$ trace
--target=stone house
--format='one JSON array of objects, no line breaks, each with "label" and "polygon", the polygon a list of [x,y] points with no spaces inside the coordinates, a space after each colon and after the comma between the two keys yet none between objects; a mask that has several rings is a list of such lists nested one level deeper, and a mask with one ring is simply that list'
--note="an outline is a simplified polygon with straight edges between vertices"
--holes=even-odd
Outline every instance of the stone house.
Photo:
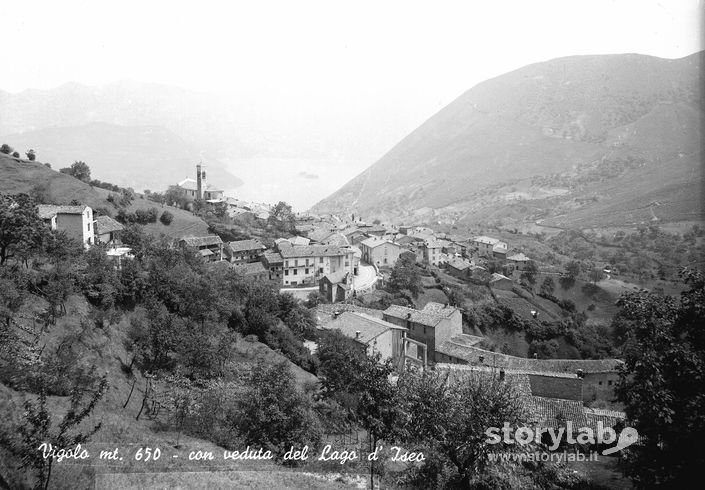
[{"label": "stone house", "polygon": [[354,251],[347,247],[320,245],[304,246],[280,247],[280,253],[284,261],[282,278],[284,286],[311,285],[317,284],[319,279],[325,275],[343,270],[347,272],[353,273],[354,261]]},{"label": "stone house", "polygon": [[425,347],[426,352],[421,352],[415,344],[416,352],[410,355],[419,359],[425,355],[429,362],[437,363],[436,346],[456,335],[462,334],[462,315],[459,309],[451,306],[438,303],[430,302],[421,310],[393,305],[383,312],[384,320],[407,329],[407,336]]},{"label": "stone house", "polygon": [[511,290],[513,286],[513,282],[510,278],[498,273],[493,273],[489,281],[489,286],[494,289]]},{"label": "stone house", "polygon": [[261,256],[266,248],[259,240],[251,239],[243,240],[231,241],[224,248],[225,255],[230,262],[234,264],[254,263],[259,261]]},{"label": "stone house", "polygon": [[359,243],[362,254],[362,260],[369,264],[373,264],[379,267],[392,267],[396,262],[400,254],[404,249],[399,245],[387,239],[376,237],[371,237]]},{"label": "stone house", "polygon": [[348,311],[343,311],[323,328],[331,330],[338,330],[344,335],[352,339],[369,355],[379,354],[381,363],[391,358],[393,364],[398,368],[402,366],[404,355],[404,339],[408,330],[404,327],[363,313]]},{"label": "stone house", "polygon": [[124,229],[123,225],[110,217],[101,215],[101,216],[96,217],[94,229],[95,231],[95,243],[104,244],[113,244],[118,242],[120,233]]},{"label": "stone house", "polygon": [[479,255],[489,257],[493,257],[494,246],[498,244],[501,241],[498,239],[486,236],[479,236],[474,238],[472,242],[477,251]]},{"label": "stone house", "polygon": [[438,266],[444,261],[442,255],[442,244],[436,240],[432,239],[429,239],[419,246],[420,253],[423,262],[431,265]]},{"label": "stone house", "polygon": [[319,292],[320,296],[330,303],[343,302],[352,297],[352,285],[353,277],[349,272],[342,270],[333,273],[324,275],[319,281]]},{"label": "stone house", "polygon": [[211,236],[197,237],[185,237],[179,240],[178,242],[181,247],[190,247],[196,250],[199,255],[207,261],[214,262],[223,260],[223,243],[220,237],[216,235],[209,235]]},{"label": "stone house", "polygon": [[522,253],[518,253],[507,257],[508,264],[512,271],[522,271],[526,270],[527,266],[531,259],[526,256]]},{"label": "stone house", "polygon": [[42,204],[37,206],[39,217],[53,230],[64,231],[68,237],[72,238],[83,245],[86,248],[95,243],[95,238],[94,217],[92,209],[88,206],[82,205],[46,205]]},{"label": "stone house", "polygon": [[455,258],[450,260],[445,265],[447,272],[451,275],[460,279],[468,279],[471,274],[471,268],[473,264],[472,262],[464,259]]},{"label": "stone house", "polygon": [[284,260],[280,253],[276,252],[271,252],[265,251],[261,257],[261,260],[264,266],[267,270],[269,279],[281,283],[283,272],[283,266]]}]

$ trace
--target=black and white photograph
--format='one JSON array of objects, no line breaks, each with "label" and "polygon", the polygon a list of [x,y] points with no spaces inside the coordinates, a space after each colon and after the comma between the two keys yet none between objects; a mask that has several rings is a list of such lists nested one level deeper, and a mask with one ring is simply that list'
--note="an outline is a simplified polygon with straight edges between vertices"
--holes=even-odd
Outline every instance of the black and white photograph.
[{"label": "black and white photograph", "polygon": [[0,427],[0,489],[120,490],[166,489],[605,490],[697,488],[705,462],[705,33],[705,0],[362,0],[351,2],[316,0],[122,0],[3,0],[0,4]]}]

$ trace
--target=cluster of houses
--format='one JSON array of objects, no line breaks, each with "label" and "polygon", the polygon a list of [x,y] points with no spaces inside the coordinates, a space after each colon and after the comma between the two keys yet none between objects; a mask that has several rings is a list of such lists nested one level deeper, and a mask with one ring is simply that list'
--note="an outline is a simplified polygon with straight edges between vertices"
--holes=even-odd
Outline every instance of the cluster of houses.
[{"label": "cluster of houses", "polygon": [[57,205],[39,204],[38,209],[38,215],[50,229],[63,232],[70,238],[88,248],[93,245],[108,245],[107,255],[116,261],[116,266],[120,267],[122,260],[131,257],[130,248],[120,246],[119,234],[124,228],[122,224],[108,216],[95,216],[93,209],[85,205]]},{"label": "cluster of houses", "polygon": [[[206,261],[227,262],[240,273],[253,279],[273,281],[282,287],[318,287],[322,296],[331,302],[348,300],[355,292],[354,282],[359,273],[361,263],[373,266],[377,275],[392,269],[403,252],[413,252],[417,262],[443,268],[450,274],[464,280],[485,284],[497,289],[512,289],[518,273],[525,269],[530,259],[521,252],[509,254],[509,244],[495,238],[484,236],[471,238],[438,233],[425,226],[399,226],[365,222],[359,218],[342,219],[336,216],[320,217],[305,214],[296,217],[297,236],[277,239],[270,250],[257,240],[241,240],[225,243],[217,236],[182,238],[180,244],[194,248]],[[508,276],[496,272],[490,273],[486,265],[489,260],[501,263]]]},{"label": "cluster of houses", "polygon": [[493,376],[513,386],[517,395],[537,425],[557,428],[569,421],[576,427],[596,427],[599,420],[605,426],[613,427],[621,420],[625,420],[625,414],[619,411],[588,408],[593,402],[613,402],[614,389],[619,378],[618,371],[622,361],[616,359],[588,360],[553,359],[549,360],[521,358],[484,350],[478,346],[483,338],[462,333],[462,316],[460,310],[451,306],[430,302],[421,310],[393,305],[383,311],[363,308],[348,304],[336,305],[319,305],[316,310],[319,328],[323,330],[337,330],[354,341],[360,350],[370,355],[379,355],[382,362],[390,360],[399,372],[412,366],[422,369],[429,367],[447,373],[450,381],[461,381],[468,376]]}]

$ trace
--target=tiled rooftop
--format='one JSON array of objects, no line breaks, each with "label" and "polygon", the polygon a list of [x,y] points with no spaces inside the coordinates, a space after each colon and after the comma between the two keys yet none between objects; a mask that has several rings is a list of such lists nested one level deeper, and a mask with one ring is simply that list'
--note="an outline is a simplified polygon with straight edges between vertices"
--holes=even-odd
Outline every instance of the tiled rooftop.
[{"label": "tiled rooftop", "polygon": [[[390,329],[405,330],[405,329],[380,319],[362,313],[345,311],[325,326],[326,329],[335,329],[339,330],[345,335],[362,343],[367,344],[383,333]],[[361,333],[357,338],[357,332]]]},{"label": "tiled rooftop", "polygon": [[83,205],[49,205],[40,204],[38,207],[38,214],[41,219],[48,219],[52,218],[55,214],[82,214],[87,206]]},{"label": "tiled rooftop", "polygon": [[339,256],[347,255],[352,253],[351,249],[325,245],[309,245],[307,246],[300,246],[280,248],[280,253],[284,259],[304,257]]},{"label": "tiled rooftop", "polygon": [[234,252],[238,252],[252,250],[261,250],[265,248],[259,240],[251,239],[247,240],[243,240],[233,241],[229,242],[230,249]]},{"label": "tiled rooftop", "polygon": [[221,239],[218,235],[209,235],[211,236],[199,237],[185,237],[180,240],[181,241],[192,247],[196,247],[212,245],[218,245],[223,243]]},{"label": "tiled rooftop", "polygon": [[493,238],[486,236],[479,236],[475,238],[474,237],[473,241],[476,242],[489,245],[494,245],[501,241],[500,240],[495,238]]},{"label": "tiled rooftop", "polygon": [[424,325],[434,327],[442,320],[449,317],[457,308],[450,306],[446,306],[439,303],[430,302],[421,310],[395,305],[391,306],[384,311],[384,314],[392,317],[406,320],[408,317],[412,322]]},{"label": "tiled rooftop", "polygon": [[108,216],[98,216],[95,221],[96,234],[100,235],[116,231],[120,231],[124,229],[123,225],[112,218]]}]

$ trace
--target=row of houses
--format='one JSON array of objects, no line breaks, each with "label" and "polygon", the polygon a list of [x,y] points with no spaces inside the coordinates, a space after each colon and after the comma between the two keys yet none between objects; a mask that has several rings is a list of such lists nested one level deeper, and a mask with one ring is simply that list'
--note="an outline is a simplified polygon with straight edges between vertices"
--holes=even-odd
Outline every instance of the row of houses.
[{"label": "row of houses", "polygon": [[613,427],[625,419],[625,413],[615,410],[602,410],[587,407],[593,402],[613,402],[619,369],[623,362],[617,359],[587,360],[554,359],[550,360],[518,358],[485,350],[478,347],[483,338],[462,333],[462,318],[458,308],[429,302],[422,310],[397,306],[391,306],[383,311],[361,308],[351,305],[324,305],[317,308],[319,328],[326,330],[337,330],[353,340],[360,350],[370,355],[379,355],[382,362],[390,359],[399,372],[413,365],[423,369],[434,369],[447,375],[449,382],[462,382],[469,376],[491,376],[511,385],[531,420],[539,426],[558,428],[571,421],[574,427],[597,427],[597,421],[608,427]]},{"label": "row of houses", "polygon": [[365,346],[369,353],[378,352],[382,355],[382,360],[391,359],[401,370],[410,363],[422,367],[433,365],[464,366],[468,368],[487,369],[535,376],[532,386],[535,394],[547,397],[579,400],[585,402],[611,399],[619,376],[618,371],[622,361],[615,359],[587,360],[561,359],[529,359],[488,351],[479,347],[483,337],[464,334],[462,330],[462,315],[460,310],[452,306],[430,302],[422,310],[394,305],[382,311],[345,307],[353,311],[341,311],[341,306],[335,305],[332,313],[329,307],[319,307],[317,311],[319,326],[324,329],[336,329]]},{"label": "row of houses", "polygon": [[346,299],[352,292],[352,279],[358,273],[360,256],[359,250],[348,245],[312,244],[310,240],[300,237],[289,239],[277,239],[274,249],[268,249],[259,240],[253,239],[233,241],[224,243],[218,235],[182,238],[179,242],[181,246],[192,248],[208,262],[227,262],[235,270],[243,275],[254,279],[271,281],[282,287],[315,286],[328,285],[324,290],[330,301]]}]

